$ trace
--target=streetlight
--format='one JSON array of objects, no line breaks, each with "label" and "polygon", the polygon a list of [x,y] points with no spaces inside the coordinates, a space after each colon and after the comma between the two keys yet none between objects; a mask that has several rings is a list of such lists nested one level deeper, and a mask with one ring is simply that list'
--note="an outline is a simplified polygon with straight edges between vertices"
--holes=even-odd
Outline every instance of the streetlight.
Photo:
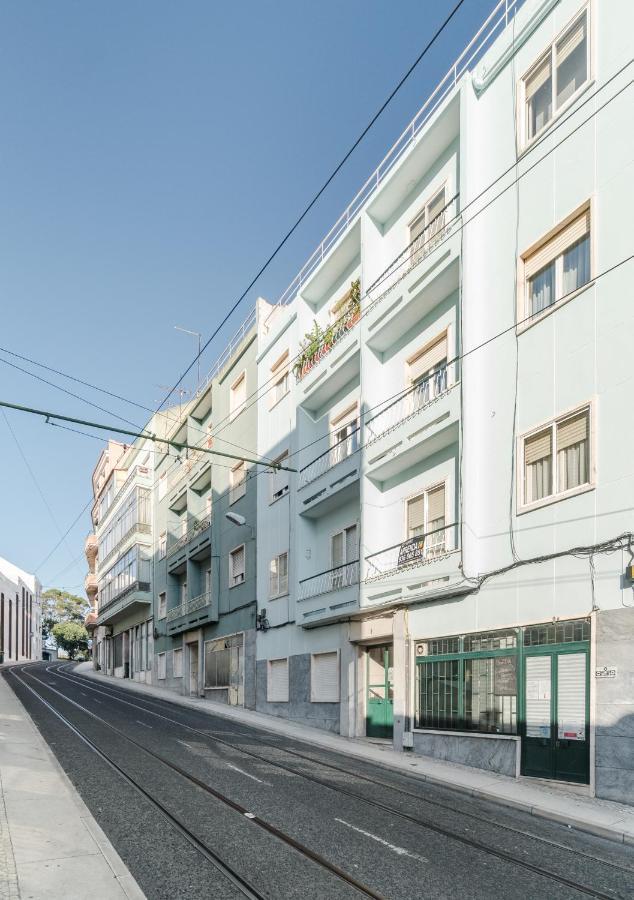
[{"label": "streetlight", "polygon": [[200,384],[200,365],[201,343],[201,333],[187,329],[175,324],[174,329],[186,333],[198,338],[197,370],[197,380],[196,391]]}]

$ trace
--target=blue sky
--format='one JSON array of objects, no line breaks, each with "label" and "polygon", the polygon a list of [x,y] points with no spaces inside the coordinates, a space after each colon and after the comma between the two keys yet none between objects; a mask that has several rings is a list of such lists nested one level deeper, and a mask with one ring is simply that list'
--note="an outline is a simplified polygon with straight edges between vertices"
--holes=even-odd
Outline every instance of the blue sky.
[{"label": "blue sky", "polygon": [[[209,335],[445,17],[453,3],[404,2],[391,4],[370,0],[230,4],[125,0],[99,3],[8,0],[1,6],[0,101],[0,346],[71,373],[152,408],[193,357],[193,339],[174,330],[175,323]],[[90,498],[90,476],[102,444],[11,411],[8,418],[40,489],[34,483],[4,418],[0,414],[0,554],[31,572],[39,565]],[[494,0],[468,0],[304,223],[202,358],[201,371],[208,370],[258,295],[276,299],[488,14]],[[0,399],[107,422],[115,419],[0,362]],[[90,524],[88,511],[38,573],[43,582],[83,593],[83,543]],[[143,426],[143,411],[34,369],[46,377]]]}]

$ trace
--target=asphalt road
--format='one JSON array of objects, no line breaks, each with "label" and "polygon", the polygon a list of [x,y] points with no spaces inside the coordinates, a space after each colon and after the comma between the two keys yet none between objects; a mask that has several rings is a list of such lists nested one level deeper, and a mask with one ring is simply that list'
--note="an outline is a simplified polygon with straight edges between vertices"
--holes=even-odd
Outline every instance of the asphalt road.
[{"label": "asphalt road", "polygon": [[148,699],[112,685],[77,676],[61,664],[34,664],[3,671],[93,814],[149,898],[302,898],[473,898],[634,898],[634,850],[508,809],[427,784],[415,778],[246,725],[153,698]]}]

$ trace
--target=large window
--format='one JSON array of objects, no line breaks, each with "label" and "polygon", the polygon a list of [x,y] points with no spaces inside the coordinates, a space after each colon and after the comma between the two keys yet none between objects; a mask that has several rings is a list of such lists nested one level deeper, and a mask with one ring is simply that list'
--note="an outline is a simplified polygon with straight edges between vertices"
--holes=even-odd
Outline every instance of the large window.
[{"label": "large window", "polygon": [[336,590],[347,586],[358,579],[358,565],[351,570],[350,565],[359,561],[359,545],[357,525],[353,524],[331,535],[331,555],[330,590]]},{"label": "large window", "polygon": [[559,419],[522,439],[524,466],[523,489],[523,506],[560,496],[589,484],[591,479],[590,440],[590,406]]},{"label": "large window", "polygon": [[425,556],[434,556],[445,552],[446,548],[445,484],[441,483],[406,501],[407,533],[407,540],[410,541],[417,538],[426,538],[423,548]]},{"label": "large window", "polygon": [[151,516],[151,494],[149,489],[139,487],[132,490],[124,500],[116,516],[99,540],[98,554],[101,564],[126,537],[135,529],[146,532],[150,532]]},{"label": "large window", "polygon": [[138,585],[138,590],[148,591],[150,586],[150,560],[145,549],[136,544],[116,562],[105,574],[99,584],[99,601],[101,610],[118,596],[128,590]]},{"label": "large window", "polygon": [[591,228],[590,209],[587,207],[566,222],[536,248],[523,255],[524,275],[524,308],[520,308],[518,317],[521,322],[528,318],[538,315],[573,293],[591,280]]},{"label": "large window", "polygon": [[526,140],[530,141],[546,127],[553,117],[577,92],[589,79],[589,67],[588,11],[584,10],[555,42],[548,49],[523,79],[525,110],[525,132]]}]

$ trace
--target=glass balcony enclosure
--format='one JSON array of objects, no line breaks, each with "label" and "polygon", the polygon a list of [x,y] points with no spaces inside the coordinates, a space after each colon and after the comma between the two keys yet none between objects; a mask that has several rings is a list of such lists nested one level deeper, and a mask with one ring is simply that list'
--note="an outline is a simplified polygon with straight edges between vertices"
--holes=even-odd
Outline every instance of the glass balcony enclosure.
[{"label": "glass balcony enclosure", "polygon": [[151,561],[145,548],[134,544],[105,574],[99,584],[99,607],[101,611],[123,593],[137,585],[139,590],[149,590],[150,582],[150,571]]},{"label": "glass balcony enclosure", "polygon": [[98,553],[101,566],[124,538],[136,528],[149,532],[151,523],[151,490],[141,487],[136,487],[129,494],[123,502],[113,521],[99,538],[99,549]]}]

